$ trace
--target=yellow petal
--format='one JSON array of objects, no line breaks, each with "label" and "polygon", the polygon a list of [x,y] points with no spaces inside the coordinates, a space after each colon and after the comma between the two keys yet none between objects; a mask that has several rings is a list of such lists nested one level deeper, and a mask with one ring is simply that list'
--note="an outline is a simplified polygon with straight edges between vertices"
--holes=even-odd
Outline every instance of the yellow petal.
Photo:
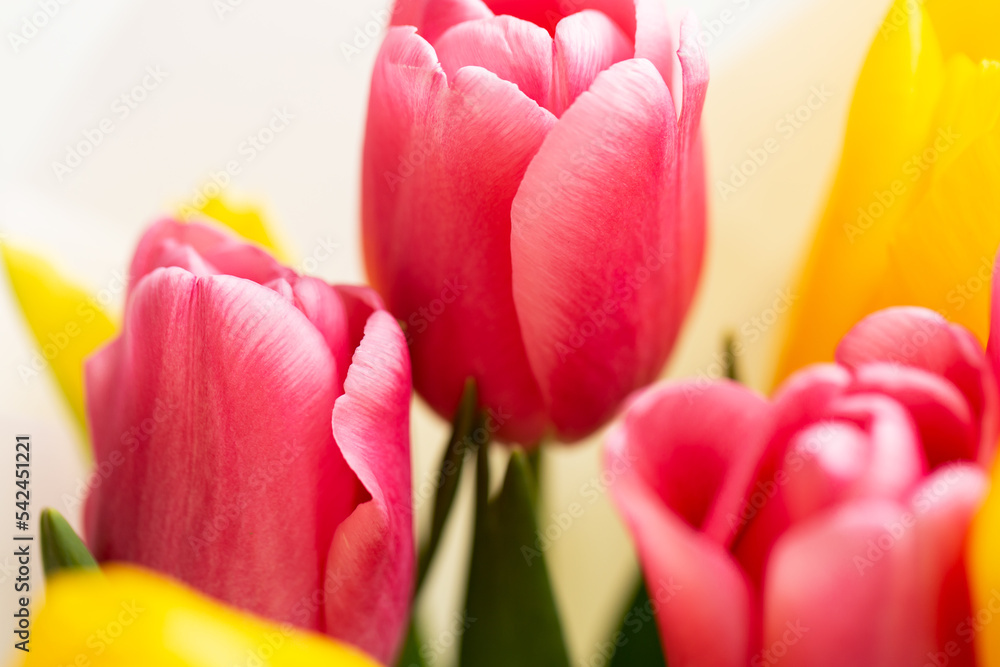
[{"label": "yellow petal", "polygon": [[[87,432],[83,393],[83,360],[116,334],[116,327],[95,298],[62,276],[42,258],[4,243],[0,249],[12,287],[23,313],[39,347],[39,354],[51,368],[85,439]],[[38,364],[32,365],[19,365],[18,372],[25,380],[46,372]]]},{"label": "yellow petal", "polygon": [[841,163],[827,209],[821,221],[798,288],[776,374],[777,381],[808,363],[831,360],[838,341],[860,318],[871,312],[872,296],[886,276],[888,265],[887,249],[899,219],[926,188],[929,175],[923,174],[915,184],[908,181],[907,162],[914,154],[922,153],[937,135],[933,125],[946,80],[945,68],[932,24],[922,6],[909,0],[896,0],[865,62],[852,103]]},{"label": "yellow petal", "polygon": [[374,667],[378,664],[354,649],[324,637],[265,621],[218,603],[165,578],[131,566],[111,565],[101,573],[79,571],[56,576],[47,584],[46,601],[34,622],[25,667],[87,664],[93,667],[230,667],[234,665],[255,665],[262,667]]},{"label": "yellow petal", "polygon": [[258,207],[247,205],[238,206],[219,197],[206,198],[205,203],[194,212],[183,207],[180,214],[183,220],[190,220],[198,217],[197,213],[216,221],[227,227],[245,239],[261,246],[270,251],[279,262],[288,263],[290,258]]},{"label": "yellow petal", "polygon": [[985,346],[989,334],[992,269],[1000,238],[1000,63],[974,64],[965,56],[955,56],[949,64],[948,88],[935,127],[939,128],[935,148],[924,158],[938,156],[934,164],[924,163],[932,172],[928,188],[899,221],[888,248],[889,266],[887,277],[875,295],[872,308],[903,304],[919,305],[936,310],[948,319],[973,331]]},{"label": "yellow petal", "polygon": [[1000,60],[1000,3],[995,0],[928,0],[926,5],[933,21],[945,54],[949,56],[954,54],[963,53],[976,62],[986,59]]}]

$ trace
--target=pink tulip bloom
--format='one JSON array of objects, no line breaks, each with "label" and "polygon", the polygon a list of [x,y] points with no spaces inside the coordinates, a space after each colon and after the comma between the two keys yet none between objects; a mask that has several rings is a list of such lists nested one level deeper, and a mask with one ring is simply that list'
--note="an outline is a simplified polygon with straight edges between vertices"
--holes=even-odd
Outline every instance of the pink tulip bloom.
[{"label": "pink tulip bloom", "polygon": [[364,150],[363,226],[366,261],[371,280],[406,327],[417,390],[442,416],[451,417],[468,376],[477,378],[483,405],[495,409],[498,438],[531,445],[549,431],[568,441],[584,437],[611,417],[628,393],[654,380],[668,357],[693,296],[702,263],[705,227],[705,186],[699,124],[708,75],[694,17],[671,21],[658,0],[400,0],[375,66]]},{"label": "pink tulip bloom", "polygon": [[647,390],[633,400],[609,436],[605,466],[615,478],[611,491],[634,537],[651,595],[665,589],[655,612],[670,667],[741,667],[780,664],[784,667],[888,667],[932,664],[943,655],[950,665],[972,665],[974,624],[963,554],[968,527],[989,486],[987,471],[998,435],[998,390],[994,373],[980,345],[970,333],[926,309],[898,308],[878,312],[858,324],[839,344],[836,364],[811,366],[788,380],[770,402],[734,383],[666,383]]},{"label": "pink tulip bloom", "polygon": [[122,335],[87,361],[86,372],[87,409],[100,480],[86,501],[85,530],[88,543],[98,561],[129,561],[171,575],[219,599],[268,618],[328,634],[352,644],[389,663],[406,631],[414,565],[411,511],[408,413],[411,388],[408,355],[401,329],[368,288],[334,287],[281,266],[262,250],[204,226],[166,221],[154,225],[141,239],[132,263]]}]

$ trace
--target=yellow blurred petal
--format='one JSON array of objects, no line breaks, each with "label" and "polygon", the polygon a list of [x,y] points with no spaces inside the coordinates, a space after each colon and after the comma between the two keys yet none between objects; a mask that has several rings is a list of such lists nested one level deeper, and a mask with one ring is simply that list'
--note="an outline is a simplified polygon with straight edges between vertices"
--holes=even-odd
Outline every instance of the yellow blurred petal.
[{"label": "yellow blurred petal", "polygon": [[[5,243],[0,245],[0,249],[12,287],[27,322],[39,347],[39,353],[51,368],[85,440],[88,436],[83,395],[83,360],[116,334],[116,326],[92,296],[62,276],[44,259]],[[28,380],[46,371],[34,365],[21,364],[17,371],[23,380]]]},{"label": "yellow blurred petal", "polygon": [[[245,239],[261,246],[270,251],[278,261],[289,264],[289,257],[259,208],[249,205],[238,206],[219,197],[206,198],[205,204],[198,208],[197,212],[227,227]],[[184,220],[190,220],[199,216],[192,215],[189,209],[182,209],[181,216]]]},{"label": "yellow blurred petal", "polygon": [[874,42],[861,73],[850,112],[841,163],[827,209],[821,221],[803,274],[795,295],[799,298],[790,315],[786,341],[776,371],[777,382],[806,364],[832,359],[837,342],[868,310],[873,293],[885,275],[888,262],[887,249],[897,222],[914,198],[919,197],[926,185],[921,182],[893,191],[893,184],[906,177],[904,171],[911,155],[925,151],[928,140],[933,141],[931,128],[946,77],[945,69],[934,31],[922,6],[909,0],[897,0]]},{"label": "yellow blurred petal", "polygon": [[972,330],[985,346],[989,334],[992,267],[1000,239],[1000,63],[986,63],[975,65],[963,56],[956,56],[949,67],[949,82],[943,107],[935,126],[940,128],[937,147],[926,157],[939,156],[934,165],[929,187],[900,220],[893,240],[888,249],[890,264],[886,280],[875,295],[874,308],[903,304],[919,305],[936,310],[948,319]]},{"label": "yellow blurred petal", "polygon": [[933,21],[943,49],[946,56],[963,53],[976,62],[986,59],[996,60],[1000,58],[1000,3],[995,0],[928,0],[926,6]]},{"label": "yellow blurred petal", "polygon": [[111,565],[101,573],[77,572],[55,576],[47,585],[46,602],[34,621],[25,667],[48,667],[84,664],[94,667],[230,667],[234,665],[255,665],[259,667],[374,667],[378,664],[354,649],[324,637],[259,619],[214,601],[160,576],[131,566]]}]

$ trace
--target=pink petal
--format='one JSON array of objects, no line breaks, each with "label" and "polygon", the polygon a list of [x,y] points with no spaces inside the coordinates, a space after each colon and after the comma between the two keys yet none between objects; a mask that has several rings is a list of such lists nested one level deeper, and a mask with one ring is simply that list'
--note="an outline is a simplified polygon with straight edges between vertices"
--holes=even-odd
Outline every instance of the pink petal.
[{"label": "pink petal", "polygon": [[677,53],[680,39],[678,22],[672,21],[661,0],[636,0],[635,58],[645,58],[653,63],[674,95],[675,106],[682,107],[682,92],[681,66]]},{"label": "pink petal", "polygon": [[[773,430],[756,476],[758,489],[766,491],[766,500],[753,504],[754,513],[732,548],[753,582],[761,582],[775,544],[795,522],[846,498],[872,497],[902,500],[908,497],[925,471],[924,459],[915,426],[904,408],[887,397],[875,394],[844,396],[843,392],[852,379],[844,368],[816,365],[795,375],[782,387],[775,399]],[[826,463],[823,452],[828,448],[840,457],[862,457],[861,461],[837,460],[839,465],[862,470],[844,471],[840,477],[823,468]]]},{"label": "pink petal", "polygon": [[896,402],[878,394],[859,394],[833,399],[829,407],[829,417],[801,430],[792,441],[784,460],[780,499],[786,508],[790,523],[798,523],[831,506],[854,499],[869,498],[905,501],[923,477],[925,469],[919,439],[908,413]]},{"label": "pink petal", "polygon": [[[684,147],[690,150],[700,130],[700,122],[709,79],[708,63],[706,51],[698,39],[699,26],[696,16],[692,11],[687,11],[680,25],[679,40],[680,47],[676,54],[680,62],[683,79],[682,95],[683,101],[678,110],[680,114],[680,132],[682,139],[686,142]],[[671,92],[677,94],[672,87]]]},{"label": "pink petal", "polygon": [[634,48],[628,36],[607,15],[595,10],[585,10],[562,19],[556,27],[554,45],[554,79],[550,109],[559,117],[576,99],[581,93],[589,89],[597,75],[613,64],[632,57]]},{"label": "pink petal", "polygon": [[692,527],[721,542],[732,532],[732,524],[743,508],[746,492],[756,465],[769,415],[767,401],[736,383],[722,382],[703,386],[690,383],[662,383],[640,393],[627,407],[620,427],[624,441],[622,453],[637,476],[659,499],[662,503]]},{"label": "pink petal", "polygon": [[[995,260],[992,281],[991,312],[990,331],[987,346],[987,354],[993,373],[994,378],[1000,378],[1000,273],[995,266],[999,266]],[[998,250],[998,257],[1000,257],[1000,250]]]},{"label": "pink petal", "polygon": [[502,79],[515,84],[523,93],[544,107],[548,102],[552,83],[553,47],[552,39],[544,29],[530,23],[508,16],[499,16],[491,18],[462,23],[451,28],[439,38],[434,47],[441,65],[449,80],[453,80],[460,69],[466,66],[478,66],[490,71]]},{"label": "pink petal", "polygon": [[352,352],[357,349],[363,338],[368,319],[372,313],[378,310],[385,310],[385,306],[380,296],[374,289],[365,286],[343,285],[333,286],[340,296],[347,318],[349,347]]},{"label": "pink petal", "polygon": [[528,169],[512,206],[513,292],[529,358],[560,437],[568,441],[584,436],[609,418],[627,394],[656,378],[671,349],[684,315],[677,258],[690,250],[679,245],[674,174],[676,128],[670,94],[656,70],[647,61],[629,60],[605,70],[556,124]]},{"label": "pink petal", "polygon": [[323,281],[312,277],[303,277],[296,280],[293,289],[293,296],[296,307],[304,314],[323,336],[336,364],[338,382],[338,386],[343,386],[356,344],[350,339],[349,330],[348,315],[342,299],[335,289]]},{"label": "pink petal", "polygon": [[968,403],[955,385],[938,375],[920,369],[883,363],[873,363],[860,366],[850,392],[882,393],[890,396],[906,408],[917,427],[931,469],[950,461],[963,460],[975,460],[978,454],[979,440],[979,425],[974,423]]},{"label": "pink petal", "polygon": [[463,22],[488,18],[494,15],[481,0],[399,0],[395,5],[391,25],[396,26],[416,26],[420,33],[429,43],[434,44],[440,36],[450,28]]},{"label": "pink petal", "polygon": [[[912,499],[920,569],[917,580],[922,598],[917,608],[927,611],[915,636],[922,642],[925,655],[940,654],[947,656],[949,665],[972,667],[976,664],[973,647],[969,640],[967,619],[973,616],[965,564],[966,545],[970,523],[984,501],[989,488],[989,480],[984,470],[975,465],[953,464],[941,468],[925,480]],[[952,642],[959,652],[945,653]]]},{"label": "pink petal", "polygon": [[358,507],[338,528],[327,562],[326,630],[329,634],[357,645],[385,664],[392,664],[406,632],[415,565],[412,519],[409,432],[410,370],[406,342],[394,318],[380,310],[371,315],[347,376],[344,393],[336,402],[333,413],[333,434],[346,460],[372,499]]},{"label": "pink petal", "polygon": [[392,28],[380,53],[374,76],[365,148],[363,215],[366,261],[371,281],[383,296],[391,312],[406,323],[417,391],[443,416],[452,416],[468,376],[477,377],[483,406],[506,414],[499,438],[534,444],[545,428],[545,407],[525,352],[511,290],[510,205],[527,166],[556,119],[509,83],[476,66],[461,69],[450,87],[429,45],[409,28]]},{"label": "pink petal", "polygon": [[[615,477],[609,489],[635,540],[651,598],[656,601],[656,618],[669,665],[680,667],[711,665],[715,667],[745,667],[753,643],[752,632],[758,621],[751,606],[751,591],[738,566],[719,542],[690,526],[687,520],[674,512],[648,483],[642,468],[647,458],[659,455],[646,444],[631,439],[638,431],[625,424],[613,428],[608,437],[605,470]],[[663,400],[671,412],[669,404],[684,400],[678,388],[664,389]],[[733,406],[746,398],[737,398],[736,390],[712,389],[711,394],[735,399]],[[715,438],[706,451],[706,459],[715,447],[726,447],[725,438]],[[697,438],[700,427],[691,419],[683,426],[695,429],[691,435]],[[740,410],[735,413],[747,419],[753,412]],[[669,438],[675,431],[660,432],[661,439]]]},{"label": "pink petal", "polygon": [[919,580],[919,549],[915,531],[902,529],[894,535],[886,528],[898,524],[907,511],[904,505],[882,501],[855,502],[790,530],[777,544],[768,567],[764,600],[764,629],[762,650],[751,659],[751,664],[780,664],[786,667],[885,667],[889,665],[922,665],[926,659],[914,637],[921,619]]},{"label": "pink petal", "polygon": [[336,451],[328,420],[339,392],[333,359],[324,338],[293,304],[275,292],[250,281],[230,276],[197,277],[179,268],[154,269],[134,286],[121,336],[90,359],[86,367],[88,414],[98,469],[110,470],[86,501],[87,542],[99,561],[128,560],[173,576],[217,598],[272,619],[318,630],[322,628],[322,611],[300,608],[300,602],[318,588],[332,531],[354,507],[356,479]]},{"label": "pink petal", "polygon": [[851,497],[853,490],[864,477],[870,458],[871,444],[867,434],[856,425],[840,421],[826,421],[816,423],[800,431],[794,438],[784,460],[783,473],[775,483],[784,482],[780,498],[790,525],[804,520]]},{"label": "pink petal", "polygon": [[486,3],[496,15],[507,14],[536,24],[554,34],[559,21],[573,13],[591,9],[601,11],[615,21],[630,39],[635,34],[636,24],[636,12],[633,0],[486,0]]},{"label": "pink petal", "polygon": [[878,394],[858,394],[838,398],[831,402],[830,411],[831,418],[841,420],[851,420],[867,432],[870,440],[869,458],[861,484],[855,491],[857,497],[876,497],[899,501],[907,497],[927,472],[926,462],[916,427],[908,412],[896,401]]},{"label": "pink petal", "polygon": [[294,273],[281,265],[262,249],[242,241],[227,233],[199,223],[182,223],[167,219],[151,226],[142,237],[134,254],[129,273],[129,282],[132,287],[144,276],[159,267],[179,266],[199,275],[219,273],[242,277],[263,285],[277,278],[290,278]]},{"label": "pink petal", "polygon": [[[707,214],[705,181],[706,177],[700,123],[709,78],[707,56],[697,37],[698,27],[694,14],[689,12],[681,23],[678,54],[683,79],[682,102],[679,114],[677,200],[679,204],[679,245],[687,250],[679,255],[680,296],[682,308],[686,310],[694,295],[700,275],[704,253]],[[676,105],[678,98],[677,86],[673,83],[670,89]]]},{"label": "pink petal", "polygon": [[940,375],[950,381],[962,392],[971,408],[974,422],[981,424],[979,458],[983,461],[990,461],[995,448],[1000,420],[998,413],[998,392],[993,373],[979,344],[969,332],[960,326],[949,323],[933,311],[912,307],[896,307],[877,312],[858,323],[842,340],[836,352],[838,362],[852,369],[871,362],[890,362],[922,369]]}]

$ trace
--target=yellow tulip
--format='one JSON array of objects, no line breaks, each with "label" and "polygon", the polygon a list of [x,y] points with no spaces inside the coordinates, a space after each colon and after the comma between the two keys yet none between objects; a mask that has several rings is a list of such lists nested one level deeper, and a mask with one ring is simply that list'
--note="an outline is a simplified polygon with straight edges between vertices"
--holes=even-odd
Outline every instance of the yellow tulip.
[{"label": "yellow tulip", "polygon": [[[60,273],[42,257],[5,242],[0,244],[0,251],[14,292],[27,323],[69,406],[83,441],[87,443],[88,437],[83,390],[83,362],[94,351],[117,334],[117,325],[93,295]],[[287,256],[278,245],[276,237],[259,211],[249,206],[237,207],[218,198],[210,198],[200,210],[203,216],[226,226],[239,235],[266,248],[278,257]],[[38,364],[20,364],[18,374],[26,381],[38,375],[44,368]]]},{"label": "yellow tulip", "polygon": [[837,343],[858,320],[879,309],[899,304],[929,307],[972,330],[985,343],[989,331],[990,276],[1000,236],[1000,64],[1000,4],[993,0],[896,0],[875,39],[858,82],[850,113],[840,168],[802,276],[776,374],[776,381],[812,362],[831,360]]},{"label": "yellow tulip", "polygon": [[231,667],[236,664],[251,667],[374,667],[378,664],[358,651],[327,638],[269,622],[218,603],[170,580],[131,566],[113,565],[100,572],[80,570],[55,576],[47,585],[46,602],[33,622],[24,667],[70,667],[84,664],[93,667]]},{"label": "yellow tulip", "polygon": [[[1000,240],[1000,62],[1000,4],[994,0],[896,0],[868,55],[852,103],[841,163],[826,210],[822,217],[800,284],[775,379],[780,380],[808,363],[831,360],[838,341],[858,320],[879,309],[895,305],[924,305],[971,329],[985,345],[989,333],[992,268]],[[988,609],[992,618],[1000,595],[1000,486],[999,482],[972,525],[968,555],[973,614]],[[1000,623],[992,622],[975,634],[979,666],[1000,667]],[[1000,468],[993,477],[1000,482]]]}]

